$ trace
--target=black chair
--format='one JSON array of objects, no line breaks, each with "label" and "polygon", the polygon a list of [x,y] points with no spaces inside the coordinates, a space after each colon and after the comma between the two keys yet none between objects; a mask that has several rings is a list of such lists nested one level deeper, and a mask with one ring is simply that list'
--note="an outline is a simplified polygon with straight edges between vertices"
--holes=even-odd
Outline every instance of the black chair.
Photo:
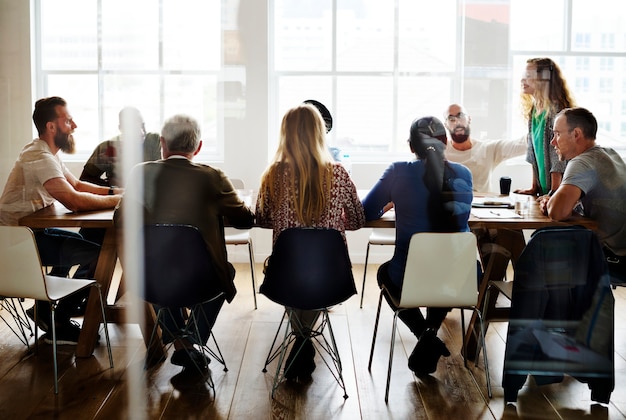
[{"label": "black chair", "polygon": [[518,260],[515,270],[504,364],[503,383],[505,402],[514,402],[528,374],[532,374],[539,385],[558,382],[567,374],[588,385],[591,390],[591,400],[607,403],[614,388],[614,339],[613,318],[614,300],[611,290],[607,267],[598,239],[591,230],[575,226],[538,229],[533,235]]},{"label": "black chair", "polygon": [[[260,292],[276,303],[286,307],[266,360],[263,372],[267,372],[267,366],[278,357],[278,362],[272,388],[272,398],[290,366],[286,366],[282,374],[281,370],[287,349],[295,339],[295,334],[291,329],[291,321],[294,317],[293,309],[321,311],[321,316],[311,332],[311,339],[316,349],[344,392],[344,398],[348,398],[343,378],[341,362],[332,329],[328,309],[345,301],[356,293],[350,260],[345,242],[340,232],[332,229],[308,228],[290,228],[281,232],[274,246],[266,271],[264,281],[260,288]],[[285,324],[283,340],[277,346],[277,342],[283,323]]]},{"label": "black chair", "polygon": [[[223,294],[218,288],[211,257],[200,231],[195,226],[170,224],[144,225],[144,281],[143,298],[148,302],[159,307],[155,323],[147,349],[151,348],[153,340],[157,337],[157,327],[165,328],[159,321],[165,316],[171,316],[171,309],[189,308],[187,327],[183,332],[166,331],[170,334],[183,338],[191,337],[193,342],[202,343],[197,326],[197,314],[207,317],[202,308],[203,304],[218,298]],[[209,355],[224,366],[224,371],[228,370],[212,331],[210,336],[215,347],[215,351],[206,345],[199,346],[203,355]],[[207,375],[206,381],[213,390],[214,388],[211,376]],[[204,366],[196,366],[204,375]]]}]

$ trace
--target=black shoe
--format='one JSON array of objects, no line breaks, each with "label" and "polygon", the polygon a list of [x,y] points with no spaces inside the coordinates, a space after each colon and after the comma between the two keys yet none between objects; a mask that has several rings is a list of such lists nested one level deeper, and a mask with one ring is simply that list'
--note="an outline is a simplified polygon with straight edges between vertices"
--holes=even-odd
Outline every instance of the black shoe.
[{"label": "black shoe", "polygon": [[438,361],[441,356],[447,357],[451,354],[445,345],[436,335],[436,330],[429,328],[423,332],[409,358],[408,362],[408,366],[418,377],[426,376],[436,371]]},{"label": "black shoe", "polygon": [[[49,325],[48,321],[44,319],[44,318],[40,313],[38,317],[38,318],[36,322],[36,326],[41,330],[48,333]],[[25,311],[28,317],[35,323],[35,317],[34,313],[35,307],[33,306]]]},{"label": "black shoe", "polygon": [[303,381],[309,379],[316,366],[314,361],[315,351],[313,344],[310,338],[298,337],[296,338],[285,364],[286,369],[285,376],[288,380],[295,380],[299,379]]},{"label": "black shoe", "polygon": [[189,348],[185,349],[176,350],[173,354],[171,358],[171,363],[175,365],[184,367],[185,368],[194,368],[198,367],[205,370],[210,362],[210,359],[201,352],[194,348]]},{"label": "black shoe", "polygon": [[[56,325],[56,331],[57,345],[76,345],[78,341],[80,335],[81,329],[78,323],[70,320],[69,322],[64,324]],[[51,330],[42,336],[45,343],[49,344],[53,344],[53,339]]]}]

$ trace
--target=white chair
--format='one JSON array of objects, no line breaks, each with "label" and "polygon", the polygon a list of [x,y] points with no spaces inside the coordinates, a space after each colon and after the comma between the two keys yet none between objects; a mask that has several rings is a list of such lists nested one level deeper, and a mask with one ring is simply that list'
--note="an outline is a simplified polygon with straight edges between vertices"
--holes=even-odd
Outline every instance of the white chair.
[{"label": "white chair", "polygon": [[362,308],[363,304],[365,283],[366,281],[367,268],[369,255],[370,245],[390,245],[395,246],[395,229],[379,228],[373,228],[368,240],[364,269],[363,281],[361,295],[360,304],[360,308]]},{"label": "white chair", "polygon": [[[50,302],[51,310],[51,324],[53,344],[54,392],[58,393],[57,341],[55,323],[55,312],[59,301],[85,288],[94,286],[98,289],[109,358],[110,365],[113,369],[113,361],[102,295],[99,284],[94,280],[84,279],[71,279],[47,275],[43,273],[40,259],[33,233],[29,228],[20,226],[0,226],[0,289],[0,295],[17,298],[28,298]],[[35,328],[35,349],[38,350],[37,341],[38,328]],[[37,319],[37,312],[35,308],[35,319]]]},{"label": "white chair", "polygon": [[[255,276],[255,266],[253,246],[252,240],[250,234],[250,230],[248,229],[243,230],[230,227],[225,227],[225,239],[226,245],[247,245],[249,254],[252,281],[254,304],[255,309],[257,309],[256,285]],[[240,179],[231,179],[230,180],[236,190],[245,189],[244,182]]]},{"label": "white chair", "polygon": [[[394,296],[383,286],[380,294],[368,367],[371,373],[371,368],[383,296],[386,295],[393,304],[394,313],[385,397],[387,403],[389,391],[398,315],[402,310],[424,307],[461,308],[462,341],[464,347],[465,325],[463,309],[470,309],[475,312],[480,322],[486,378],[489,398],[492,396],[486,349],[484,345],[484,328],[480,311],[476,306],[478,297],[477,288],[476,237],[470,232],[457,232],[453,233],[417,233],[411,237],[400,299]],[[467,369],[467,360],[463,361]]]}]

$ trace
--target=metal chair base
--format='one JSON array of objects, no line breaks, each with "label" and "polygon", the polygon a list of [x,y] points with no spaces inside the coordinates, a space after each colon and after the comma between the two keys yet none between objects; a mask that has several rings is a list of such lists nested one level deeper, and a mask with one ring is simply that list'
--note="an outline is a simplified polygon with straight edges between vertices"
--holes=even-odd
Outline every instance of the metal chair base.
[{"label": "metal chair base", "polygon": [[[310,338],[318,354],[344,392],[344,399],[348,398],[342,372],[342,366],[327,308],[320,310],[320,318],[317,322],[317,326],[310,332]],[[296,334],[291,328],[291,320],[298,320],[291,308],[286,308],[271,345],[262,371],[267,373],[267,366],[278,357],[278,362],[272,385],[271,395],[274,399],[275,391],[285,378],[285,374],[292,365],[285,366],[281,373],[281,369],[286,358],[287,349],[295,340]],[[281,342],[277,344],[277,340],[285,323],[283,338]],[[297,350],[297,354],[301,351],[302,347]]]},{"label": "metal chair base", "polygon": [[[476,313],[479,320],[481,339],[485,369],[486,380],[489,399],[492,398],[492,394],[489,371],[487,353],[486,347],[484,346],[485,340],[483,319],[479,309],[475,307],[459,308],[461,312],[462,340],[463,345],[462,354],[465,355],[465,332],[464,309],[471,309]],[[395,342],[395,338],[397,327],[398,314],[405,309],[401,308],[395,308],[393,322],[389,358],[385,396],[385,402],[388,403],[389,392]],[[384,290],[383,288],[380,294],[377,312],[375,322],[368,367],[368,371],[371,372],[371,368],[377,335],[379,322]],[[475,379],[473,371],[468,367],[466,358],[464,356],[464,365]],[[480,347],[476,356],[475,364],[477,363]]]},{"label": "metal chair base", "polygon": [[[163,307],[158,310],[155,324],[151,334],[147,349],[151,348],[157,336],[156,332],[159,327],[164,328],[167,333],[178,338],[185,338],[192,337],[191,342],[201,342],[196,320],[194,314],[199,312],[202,316],[206,317],[202,307],[203,302],[193,306],[189,314],[190,319],[187,323],[186,329],[177,334],[171,331],[161,324],[160,321],[166,313],[171,316],[171,308]],[[213,341],[214,350],[210,347],[208,342],[203,345],[196,345],[204,356],[209,356],[214,360],[223,365],[223,371],[227,373],[228,369],[220,348],[213,333],[211,331],[209,341]],[[194,366],[203,377],[213,392],[215,392],[215,387],[209,370],[203,367],[198,365],[194,361]],[[144,369],[148,369],[150,366],[146,357]],[[166,353],[172,345],[172,342],[167,346]],[[191,329],[188,325],[192,325],[196,328]]]}]

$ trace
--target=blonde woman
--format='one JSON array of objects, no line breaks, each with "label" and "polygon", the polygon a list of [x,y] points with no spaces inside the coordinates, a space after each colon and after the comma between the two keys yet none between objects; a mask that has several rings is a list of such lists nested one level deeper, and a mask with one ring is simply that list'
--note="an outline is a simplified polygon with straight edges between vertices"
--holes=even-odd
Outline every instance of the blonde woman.
[{"label": "blonde woman", "polygon": [[539,196],[545,195],[557,189],[561,182],[566,163],[559,160],[555,150],[550,144],[553,135],[552,128],[555,115],[563,109],[576,106],[558,65],[549,58],[532,58],[527,61],[525,72],[521,80],[522,89],[521,98],[522,112],[528,123],[528,145],[526,159],[533,167],[533,182],[531,188],[515,190],[518,193]]},{"label": "blonde woman", "polygon": [[[315,106],[308,104],[301,104],[287,111],[282,120],[279,145],[273,161],[263,175],[256,207],[257,222],[260,226],[273,229],[273,244],[284,229],[295,227],[319,227],[336,229],[345,236],[345,230],[355,230],[361,228],[365,222],[364,212],[355,187],[346,170],[338,163],[334,163],[325,143],[325,124],[320,113]],[[315,368],[314,357],[315,351],[308,335],[308,327],[312,327],[320,313],[316,311],[297,311],[299,322],[292,322],[292,328],[299,334],[293,347],[296,350],[304,341],[304,346],[297,356],[293,350],[288,357],[286,367],[293,359],[293,365],[286,374],[287,379],[308,379]],[[302,329],[296,324],[303,325]]]}]

